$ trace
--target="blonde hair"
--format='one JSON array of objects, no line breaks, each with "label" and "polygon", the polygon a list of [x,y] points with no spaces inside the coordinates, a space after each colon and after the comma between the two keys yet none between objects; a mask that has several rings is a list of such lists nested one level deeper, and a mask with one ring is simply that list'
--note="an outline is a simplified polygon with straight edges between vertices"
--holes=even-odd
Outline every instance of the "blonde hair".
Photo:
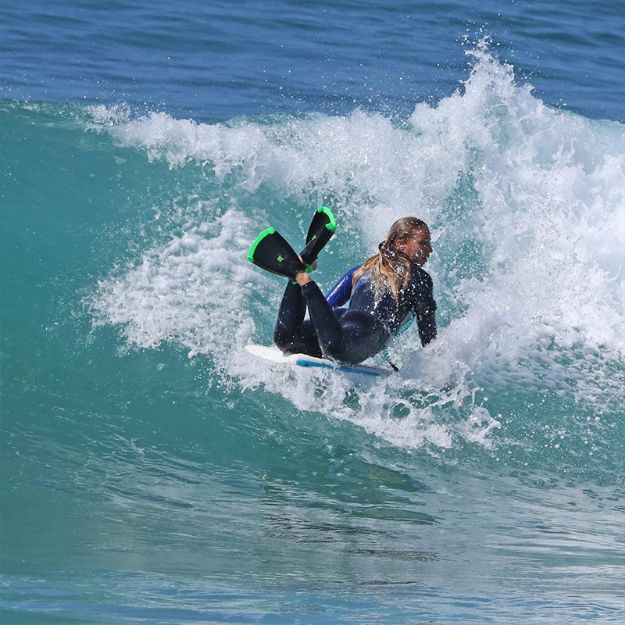
[{"label": "blonde hair", "polygon": [[427,224],[421,220],[414,217],[404,217],[395,221],[390,228],[386,238],[378,247],[378,253],[368,258],[354,274],[352,280],[352,289],[363,275],[368,274],[372,284],[376,301],[389,289],[397,300],[399,289],[407,285],[411,277],[412,265],[411,260],[397,248],[397,241],[409,239],[416,235],[416,231],[424,228],[429,230]]}]

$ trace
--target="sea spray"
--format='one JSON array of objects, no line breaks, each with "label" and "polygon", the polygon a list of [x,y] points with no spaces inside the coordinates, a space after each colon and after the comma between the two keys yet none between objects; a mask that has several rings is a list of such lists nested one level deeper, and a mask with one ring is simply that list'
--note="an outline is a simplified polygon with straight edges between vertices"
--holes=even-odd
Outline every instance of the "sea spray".
[{"label": "sea spray", "polygon": [[[208,356],[226,379],[237,379],[243,388],[261,385],[290,399],[298,409],[320,411],[329,417],[349,419],[394,445],[418,447],[425,441],[447,448],[455,438],[492,447],[497,438],[506,434],[506,419],[517,414],[526,394],[539,393],[548,405],[562,397],[580,407],[578,416],[556,410],[558,420],[591,419],[623,401],[622,373],[625,224],[624,129],[619,123],[595,122],[547,107],[533,95],[531,85],[517,85],[511,66],[501,63],[482,46],[470,52],[474,60],[470,76],[455,93],[433,106],[419,103],[408,120],[398,121],[358,110],[343,118],[315,115],[206,125],[156,112],[134,118],[125,110],[93,109],[88,129],[110,133],[121,148],[143,150],[150,161],[164,160],[171,169],[186,168],[214,186],[212,201],[227,195],[232,208],[218,216],[195,214],[182,233],[158,247],[144,251],[141,263],[122,274],[103,279],[90,298],[97,323],[118,323],[130,345],[151,347],[167,341],[187,349],[190,355]],[[367,255],[395,218],[414,213],[432,226],[435,252],[427,267],[434,279],[441,328],[438,341],[423,351],[413,329],[391,347],[402,367],[401,375],[372,389],[361,389],[359,401],[350,403],[351,383],[331,374],[288,373],[286,385],[277,371],[246,360],[241,351],[247,341],[269,341],[282,284],[245,265],[245,249],[254,232],[271,222],[292,238],[301,237],[307,213],[321,201],[332,203],[339,221],[338,235],[321,259],[323,287]],[[408,413],[398,419],[392,416],[402,401]],[[518,401],[511,405],[502,398],[516,392]],[[413,399],[401,399],[405,389],[413,389]],[[284,196],[266,205],[267,197]]]}]

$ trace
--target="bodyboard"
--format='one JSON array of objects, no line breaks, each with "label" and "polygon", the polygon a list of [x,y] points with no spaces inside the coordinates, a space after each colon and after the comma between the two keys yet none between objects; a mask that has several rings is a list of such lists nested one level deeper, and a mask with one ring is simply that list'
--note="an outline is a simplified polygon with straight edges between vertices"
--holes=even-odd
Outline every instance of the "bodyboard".
[{"label": "bodyboard", "polygon": [[335,362],[327,359],[315,357],[303,354],[285,354],[275,347],[251,344],[245,346],[245,350],[249,353],[259,358],[275,363],[286,365],[301,367],[310,367],[328,369],[343,373],[374,377],[382,377],[390,375],[392,371],[376,367],[361,365],[355,365]]}]

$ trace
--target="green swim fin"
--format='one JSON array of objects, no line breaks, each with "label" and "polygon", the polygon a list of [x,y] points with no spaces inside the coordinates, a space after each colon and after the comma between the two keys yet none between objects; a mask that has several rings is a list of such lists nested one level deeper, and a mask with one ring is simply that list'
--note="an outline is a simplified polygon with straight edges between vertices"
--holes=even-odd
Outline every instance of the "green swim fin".
[{"label": "green swim fin", "polygon": [[296,273],[305,271],[305,266],[285,239],[273,227],[269,227],[260,233],[251,245],[249,249],[247,258],[252,263],[269,272],[279,275],[285,276],[293,279]]},{"label": "green swim fin", "polygon": [[306,239],[306,245],[300,254],[305,265],[309,268],[316,260],[318,255],[333,235],[336,229],[336,222],[332,211],[327,207],[321,206],[316,211],[310,224]]}]

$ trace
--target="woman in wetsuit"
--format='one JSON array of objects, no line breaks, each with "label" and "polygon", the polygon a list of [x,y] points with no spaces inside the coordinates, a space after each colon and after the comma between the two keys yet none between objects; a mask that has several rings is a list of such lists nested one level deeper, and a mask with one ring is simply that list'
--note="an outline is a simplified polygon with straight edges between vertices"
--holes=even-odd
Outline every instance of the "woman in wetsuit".
[{"label": "woman in wetsuit", "polygon": [[[379,246],[378,252],[363,263],[347,272],[329,292],[327,299],[310,276],[308,266],[293,267],[287,275],[291,277],[282,298],[274,335],[275,344],[284,352],[328,357],[346,363],[357,364],[381,351],[402,326],[416,316],[421,341],[424,346],[436,337],[435,303],[431,277],[422,268],[432,251],[429,227],[422,221],[412,216],[397,220],[391,227],[386,238]],[[307,308],[311,319],[304,319]],[[349,301],[348,309],[341,307]]]}]

